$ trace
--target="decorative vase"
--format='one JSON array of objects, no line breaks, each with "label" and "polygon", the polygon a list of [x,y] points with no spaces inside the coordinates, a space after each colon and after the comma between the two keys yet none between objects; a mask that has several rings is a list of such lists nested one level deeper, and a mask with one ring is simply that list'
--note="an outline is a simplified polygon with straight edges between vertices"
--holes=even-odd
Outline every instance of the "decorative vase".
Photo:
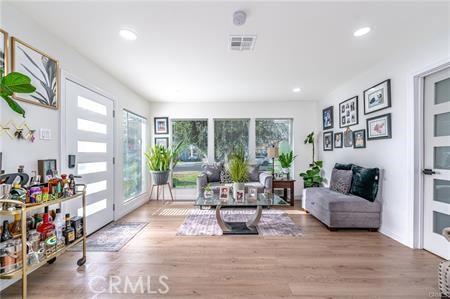
[{"label": "decorative vase", "polygon": [[170,172],[169,170],[166,171],[152,171],[150,172],[153,186],[154,185],[163,185],[168,183],[169,176]]},{"label": "decorative vase", "polygon": [[288,168],[283,168],[282,171],[285,175],[287,180],[289,180],[290,176],[290,169]]},{"label": "decorative vase", "polygon": [[233,199],[236,200],[237,196],[237,191],[241,190],[245,190],[245,183],[234,182],[233,185]]}]

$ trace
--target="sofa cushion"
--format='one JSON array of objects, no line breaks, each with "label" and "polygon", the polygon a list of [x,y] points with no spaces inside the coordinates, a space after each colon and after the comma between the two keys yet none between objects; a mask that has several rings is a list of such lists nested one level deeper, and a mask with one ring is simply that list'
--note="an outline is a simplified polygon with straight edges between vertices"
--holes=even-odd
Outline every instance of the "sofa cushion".
[{"label": "sofa cushion", "polygon": [[259,170],[260,166],[258,163],[257,165],[253,165],[249,166],[249,173],[248,175],[249,181],[254,182],[258,182],[259,180]]},{"label": "sofa cushion", "polygon": [[220,173],[220,182],[223,184],[232,183],[232,180],[229,171],[224,167],[223,167]]},{"label": "sofa cushion", "polygon": [[352,181],[352,177],[353,173],[352,170],[342,170],[334,168],[332,172],[330,183],[330,189],[334,191],[339,192],[344,194],[348,194],[350,190]]},{"label": "sofa cushion", "polygon": [[219,182],[220,180],[220,175],[221,171],[224,167],[223,166],[223,162],[219,162],[217,163],[209,164],[205,164],[202,166],[203,168],[204,173],[206,173],[208,181],[209,182]]},{"label": "sofa cushion", "polygon": [[378,190],[379,168],[364,168],[353,164],[352,169],[353,174],[352,185],[350,192],[352,194],[363,198],[371,202],[375,201]]},{"label": "sofa cushion", "polygon": [[379,213],[381,210],[381,204],[378,202],[370,202],[358,196],[350,194],[343,194],[329,189],[324,187],[319,187],[317,188],[308,188],[307,203],[307,209],[309,204],[310,205],[322,208],[330,212],[340,212],[363,213]]},{"label": "sofa cushion", "polygon": [[334,167],[335,169],[342,170],[351,170],[353,165],[352,163],[348,164],[336,163]]}]

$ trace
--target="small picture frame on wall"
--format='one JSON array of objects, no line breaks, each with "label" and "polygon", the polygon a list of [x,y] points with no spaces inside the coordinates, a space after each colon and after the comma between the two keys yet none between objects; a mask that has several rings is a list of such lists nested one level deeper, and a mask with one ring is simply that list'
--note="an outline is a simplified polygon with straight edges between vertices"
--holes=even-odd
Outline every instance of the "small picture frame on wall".
[{"label": "small picture frame on wall", "polygon": [[168,118],[169,117],[155,117],[154,120],[154,134],[167,134],[169,133]]},{"label": "small picture frame on wall", "polygon": [[341,132],[339,133],[335,133],[334,136],[334,148],[342,148],[343,146],[343,133]]},{"label": "small picture frame on wall", "polygon": [[3,75],[6,75],[8,70],[9,51],[8,50],[8,33],[0,28],[0,67],[3,71]]},{"label": "small picture frame on wall", "polygon": [[31,84],[37,88],[33,93],[27,94],[13,95],[14,99],[25,102],[56,110],[59,109],[59,94],[60,90],[59,69],[59,62],[45,53],[13,37],[11,39],[11,62],[12,72],[19,72],[28,76],[31,80]]},{"label": "small picture frame on wall", "polygon": [[390,113],[386,114],[366,119],[367,125],[367,140],[388,139],[392,138],[392,135],[391,130],[392,132],[391,123],[391,114]]},{"label": "small picture frame on wall", "polygon": [[360,129],[362,130],[357,130],[353,132],[353,145],[355,149],[361,148],[365,148],[366,146],[366,130],[364,129]]},{"label": "small picture frame on wall", "polygon": [[323,110],[323,128],[324,130],[333,128],[334,127],[333,110],[333,106],[331,106],[324,109]]},{"label": "small picture frame on wall", "polygon": [[352,126],[358,124],[358,96],[354,96],[354,97],[344,101],[339,104],[339,123],[341,128]]},{"label": "small picture frame on wall", "polygon": [[347,147],[353,147],[353,131],[349,128],[347,128],[343,133],[343,138],[344,146]]},{"label": "small picture frame on wall", "polygon": [[377,84],[364,91],[364,113],[365,115],[381,110],[391,107],[391,90],[390,79],[389,79]]},{"label": "small picture frame on wall", "polygon": [[323,133],[323,150],[326,151],[332,151],[333,149],[333,133],[332,131],[328,131]]},{"label": "small picture frame on wall", "polygon": [[155,139],[153,140],[155,140],[154,144],[157,145],[163,146],[163,147],[167,149],[169,145],[169,138],[167,137],[155,137]]}]

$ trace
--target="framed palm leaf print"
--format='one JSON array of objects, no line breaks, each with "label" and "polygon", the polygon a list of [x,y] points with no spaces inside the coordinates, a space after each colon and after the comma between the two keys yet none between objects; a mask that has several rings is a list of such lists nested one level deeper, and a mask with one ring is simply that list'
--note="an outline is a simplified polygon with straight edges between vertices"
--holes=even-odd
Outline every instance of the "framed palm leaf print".
[{"label": "framed palm leaf print", "polygon": [[18,100],[46,107],[46,108],[57,109],[59,108],[59,62],[46,54],[19,40],[13,37],[11,40],[12,54],[12,71],[17,71],[22,73],[31,78],[31,84],[36,87],[36,92],[29,94],[14,95],[14,98]]},{"label": "framed palm leaf print", "polygon": [[0,30],[0,68],[1,70],[2,68],[4,76],[7,72],[8,62],[8,33],[5,31],[1,29]]}]

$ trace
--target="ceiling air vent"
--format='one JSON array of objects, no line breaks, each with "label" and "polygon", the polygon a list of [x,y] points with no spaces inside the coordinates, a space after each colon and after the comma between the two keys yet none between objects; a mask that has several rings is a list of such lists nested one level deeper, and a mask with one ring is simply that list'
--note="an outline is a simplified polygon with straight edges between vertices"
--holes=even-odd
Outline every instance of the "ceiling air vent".
[{"label": "ceiling air vent", "polygon": [[229,46],[231,51],[250,51],[254,49],[256,39],[256,35],[238,35],[240,36],[235,35],[231,35],[230,38],[230,44]]}]

